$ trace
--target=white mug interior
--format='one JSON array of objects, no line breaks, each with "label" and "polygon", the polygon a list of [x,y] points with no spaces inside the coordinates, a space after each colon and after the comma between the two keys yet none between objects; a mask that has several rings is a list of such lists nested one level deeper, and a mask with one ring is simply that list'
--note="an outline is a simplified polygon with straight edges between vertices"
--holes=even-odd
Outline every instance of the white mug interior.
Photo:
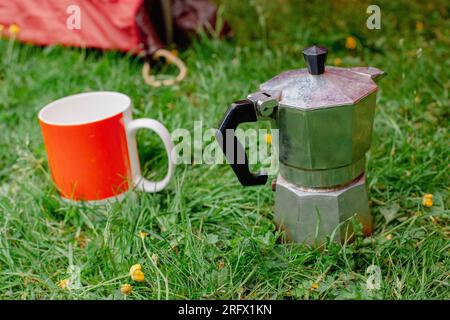
[{"label": "white mug interior", "polygon": [[131,100],[126,94],[115,92],[100,91],[102,92],[95,92],[83,93],[65,97],[54,101],[45,106],[39,113],[38,118],[45,123],[53,125],[79,125],[91,123],[107,119],[123,112],[131,106]]}]

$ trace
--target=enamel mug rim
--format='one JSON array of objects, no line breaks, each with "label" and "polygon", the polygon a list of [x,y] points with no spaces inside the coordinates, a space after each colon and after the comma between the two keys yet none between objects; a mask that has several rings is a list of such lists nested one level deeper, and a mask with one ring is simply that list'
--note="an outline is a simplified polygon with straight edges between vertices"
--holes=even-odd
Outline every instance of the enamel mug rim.
[{"label": "enamel mug rim", "polygon": [[[54,126],[79,126],[106,120],[125,112],[126,110],[131,108],[132,102],[129,96],[120,92],[106,91],[93,91],[95,92],[78,93],[60,98],[49,103],[39,111],[38,116],[39,120],[46,124]],[[82,107],[87,111],[92,113],[89,114],[93,119],[82,120],[82,117],[86,117],[89,115],[80,115],[80,121],[56,121],[48,120],[48,117],[69,117],[69,114],[63,114],[62,107],[66,108],[65,112],[71,112],[80,107],[79,103],[92,97],[103,98],[107,96],[113,99],[109,100],[118,106],[114,105],[114,110],[102,110],[102,113],[95,114],[93,109],[98,107],[93,105],[93,103]],[[114,98],[118,98],[122,99],[120,107],[119,101],[115,101]],[[57,112],[57,115],[47,115],[52,112]],[[75,104],[67,107],[67,104],[71,102]]]}]

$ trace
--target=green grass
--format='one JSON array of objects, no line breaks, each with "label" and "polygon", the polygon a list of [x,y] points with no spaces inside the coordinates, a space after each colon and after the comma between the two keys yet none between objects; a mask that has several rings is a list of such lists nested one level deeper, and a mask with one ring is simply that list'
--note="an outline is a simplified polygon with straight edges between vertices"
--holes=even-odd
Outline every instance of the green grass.
[{"label": "green grass", "polygon": [[[220,10],[235,30],[235,39],[226,41],[201,37],[180,55],[188,63],[189,77],[178,86],[155,89],[142,84],[140,59],[116,53],[55,47],[41,48],[15,44],[11,51],[7,39],[0,42],[0,299],[123,299],[118,287],[124,283],[132,283],[127,274],[131,265],[141,263],[146,277],[144,283],[135,283],[130,299],[244,298],[295,299],[373,298],[394,299],[449,299],[449,152],[450,26],[448,1],[437,1],[420,4],[413,1],[381,1],[382,30],[368,30],[365,26],[367,3],[356,1],[310,2],[265,0],[261,1],[226,1]],[[388,72],[381,83],[367,174],[371,207],[376,223],[374,236],[343,245],[328,243],[321,249],[275,242],[280,235],[272,220],[273,194],[269,187],[241,188],[228,165],[187,165],[178,166],[175,179],[165,191],[155,194],[139,194],[111,207],[78,207],[60,201],[49,176],[43,143],[36,115],[39,109],[52,100],[70,94],[93,90],[117,90],[132,96],[136,118],[151,117],[163,122],[170,130],[181,128],[193,129],[193,121],[202,120],[206,129],[217,125],[229,103],[257,89],[259,83],[287,69],[304,67],[301,49],[316,42],[329,48],[328,64],[340,58],[345,66],[371,65]],[[160,177],[165,166],[164,152],[156,136],[143,133],[138,138],[144,168],[150,178]],[[66,277],[69,264],[80,266],[82,289],[62,291],[57,283]],[[382,274],[381,290],[366,290],[367,268],[371,265],[379,266]],[[421,198],[426,192],[434,195],[434,207],[423,208]],[[346,50],[345,39],[351,35],[359,41],[356,50]],[[159,257],[156,269],[149,258],[155,254]],[[143,240],[137,236],[140,230],[151,234]],[[416,30],[416,21],[424,21],[424,30]],[[311,291],[312,282],[320,287]]]}]

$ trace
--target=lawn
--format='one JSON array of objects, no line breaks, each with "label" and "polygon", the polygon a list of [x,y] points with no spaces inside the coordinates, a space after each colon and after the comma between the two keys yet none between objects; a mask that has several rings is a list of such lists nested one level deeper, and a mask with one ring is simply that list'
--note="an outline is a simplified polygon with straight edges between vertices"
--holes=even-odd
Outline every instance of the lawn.
[{"label": "lawn", "polygon": [[[42,48],[11,43],[4,38],[0,44],[0,299],[276,299],[450,299],[449,214],[449,173],[450,5],[448,1],[379,1],[382,15],[380,30],[368,30],[366,25],[368,1],[265,1],[224,1],[220,8],[221,17],[230,22],[236,36],[230,40],[200,37],[179,54],[188,64],[189,77],[179,85],[155,89],[144,84],[140,74],[142,63],[138,58],[118,53],[56,47]],[[375,234],[368,238],[357,237],[353,243],[339,244],[330,242],[320,248],[277,242],[280,235],[272,220],[274,196],[269,186],[243,188],[228,165],[178,165],[175,178],[167,189],[157,194],[137,193],[114,205],[98,207],[77,206],[62,202],[51,182],[37,115],[39,109],[56,98],[84,91],[109,90],[124,92],[133,98],[135,117],[151,117],[162,122],[171,130],[182,128],[192,130],[194,121],[203,121],[204,128],[216,127],[230,103],[257,89],[259,84],[284,70],[305,67],[301,50],[314,43],[329,47],[328,64],[343,66],[374,66],[389,73],[381,82],[371,151],[368,156],[367,179],[371,209],[375,219]],[[166,164],[164,149],[156,136],[143,132],[139,136],[139,149],[145,174],[151,178],[161,177]],[[60,289],[60,281],[71,276],[69,269],[80,271],[80,288]],[[370,265],[381,270],[381,288],[368,291],[366,283],[372,275]],[[128,275],[130,267],[138,262],[142,265],[145,282],[133,282]],[[433,194],[433,206],[424,207],[421,198],[428,193]],[[133,292],[125,297],[120,291],[120,285],[133,284]],[[357,41],[354,49],[345,47],[349,37]],[[161,72],[172,71],[161,65]],[[140,232],[149,234],[140,238]]]}]

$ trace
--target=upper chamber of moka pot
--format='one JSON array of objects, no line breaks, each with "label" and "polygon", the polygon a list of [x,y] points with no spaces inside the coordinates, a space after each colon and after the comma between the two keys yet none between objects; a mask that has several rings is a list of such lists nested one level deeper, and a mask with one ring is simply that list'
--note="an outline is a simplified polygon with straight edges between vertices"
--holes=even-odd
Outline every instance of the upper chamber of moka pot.
[{"label": "upper chamber of moka pot", "polygon": [[333,188],[347,184],[359,177],[364,171],[366,153],[370,148],[376,97],[377,85],[374,80],[385,73],[378,69],[369,67],[342,68],[325,66],[327,48],[314,46],[302,51],[308,68],[284,72],[261,85],[261,90],[278,96],[278,109],[274,123],[279,130],[280,173],[285,179],[298,186],[309,188]]}]

